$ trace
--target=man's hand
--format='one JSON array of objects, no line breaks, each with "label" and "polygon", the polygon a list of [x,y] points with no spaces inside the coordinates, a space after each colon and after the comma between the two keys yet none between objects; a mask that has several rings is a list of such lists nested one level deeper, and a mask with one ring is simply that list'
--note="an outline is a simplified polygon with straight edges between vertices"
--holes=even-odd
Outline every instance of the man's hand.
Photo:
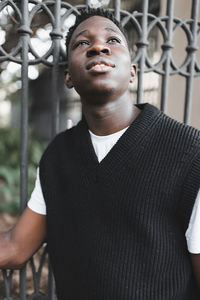
[{"label": "man's hand", "polygon": [[46,216],[34,212],[27,207],[21,216],[18,222],[13,229],[8,232],[0,233],[0,268],[12,268],[20,266],[24,264],[33,254],[41,245],[44,242],[46,233]]},{"label": "man's hand", "polygon": [[200,254],[191,254],[191,259],[193,267],[194,274],[198,285],[199,291],[200,293]]}]

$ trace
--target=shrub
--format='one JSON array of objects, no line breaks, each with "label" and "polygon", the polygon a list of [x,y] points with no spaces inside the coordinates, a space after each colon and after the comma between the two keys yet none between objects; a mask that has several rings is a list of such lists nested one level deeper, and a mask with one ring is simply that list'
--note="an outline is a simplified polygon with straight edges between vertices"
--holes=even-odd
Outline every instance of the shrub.
[{"label": "shrub", "polygon": [[[12,213],[16,213],[19,212],[20,194],[20,132],[12,128],[0,128],[0,210]],[[45,144],[40,142],[34,138],[29,130],[28,160],[28,198],[29,198],[34,187],[35,180],[36,174],[36,170],[41,156],[44,150]]]}]

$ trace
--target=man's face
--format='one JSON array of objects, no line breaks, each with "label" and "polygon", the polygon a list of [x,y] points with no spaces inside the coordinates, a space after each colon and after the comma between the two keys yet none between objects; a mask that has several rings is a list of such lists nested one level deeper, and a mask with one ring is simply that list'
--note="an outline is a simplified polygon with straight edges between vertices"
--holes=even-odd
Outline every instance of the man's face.
[{"label": "man's face", "polygon": [[119,96],[125,92],[128,88],[129,83],[134,74],[135,69],[131,65],[130,55],[126,39],[118,27],[109,19],[99,16],[93,16],[82,22],[75,30],[70,41],[68,51],[68,72],[66,76],[66,82],[69,87],[73,86],[82,98],[87,98],[88,95],[103,94],[115,93]]}]

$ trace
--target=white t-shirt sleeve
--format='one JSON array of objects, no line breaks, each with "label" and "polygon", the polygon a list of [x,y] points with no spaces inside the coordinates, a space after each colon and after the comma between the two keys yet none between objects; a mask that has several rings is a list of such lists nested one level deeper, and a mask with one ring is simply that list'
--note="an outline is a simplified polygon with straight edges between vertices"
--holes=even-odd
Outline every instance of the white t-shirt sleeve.
[{"label": "white t-shirt sleeve", "polygon": [[195,254],[199,254],[200,252],[200,188],[192,211],[192,212],[188,228],[185,235],[186,237],[188,249],[189,252]]},{"label": "white t-shirt sleeve", "polygon": [[35,187],[31,195],[30,199],[27,204],[30,209],[37,213],[44,215],[46,215],[46,206],[43,195],[40,182],[39,173],[39,167],[37,170],[37,175],[35,185]]}]

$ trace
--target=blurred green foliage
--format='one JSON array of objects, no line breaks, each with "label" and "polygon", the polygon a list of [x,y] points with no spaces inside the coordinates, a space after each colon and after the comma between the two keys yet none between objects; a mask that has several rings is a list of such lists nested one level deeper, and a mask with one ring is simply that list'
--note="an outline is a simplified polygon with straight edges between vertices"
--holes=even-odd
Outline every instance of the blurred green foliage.
[{"label": "blurred green foliage", "polygon": [[[14,213],[19,213],[20,193],[20,131],[12,128],[0,128],[0,210],[5,212]],[[40,160],[40,159],[46,145],[37,140],[33,137],[30,130],[29,132],[28,159],[28,160],[28,198],[29,198],[34,187],[36,175],[36,169]]]}]

